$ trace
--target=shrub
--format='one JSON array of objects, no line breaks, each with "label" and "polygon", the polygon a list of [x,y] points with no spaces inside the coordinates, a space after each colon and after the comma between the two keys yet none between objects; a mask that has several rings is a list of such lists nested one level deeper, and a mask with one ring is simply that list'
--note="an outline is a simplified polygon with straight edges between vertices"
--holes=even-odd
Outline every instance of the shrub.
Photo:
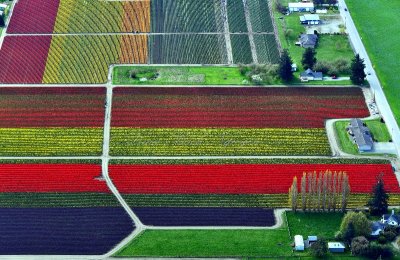
[{"label": "shrub", "polygon": [[340,227],[340,231],[344,234],[345,234],[348,228],[350,223],[352,223],[354,228],[354,236],[368,236],[371,232],[371,227],[370,222],[366,217],[363,212],[357,212],[359,213],[354,212],[350,212],[345,215],[343,219]]},{"label": "shrub", "polygon": [[379,236],[377,240],[378,243],[382,244],[386,244],[387,240],[385,236],[383,234]]},{"label": "shrub", "polygon": [[328,248],[326,240],[323,238],[319,238],[319,240],[311,245],[310,250],[311,255],[316,257],[321,258],[325,256],[326,256],[327,252],[328,252]]},{"label": "shrub", "polygon": [[351,251],[352,255],[358,256],[362,256],[368,254],[369,242],[364,236],[358,236],[353,239],[351,243]]},{"label": "shrub", "polygon": [[393,253],[390,247],[386,245],[381,245],[372,242],[369,247],[367,255],[364,255],[372,259],[377,259],[380,257],[383,259],[388,259],[392,257],[393,255]]},{"label": "shrub", "polygon": [[386,239],[387,241],[391,242],[395,240],[396,236],[397,236],[395,232],[391,231],[387,231],[385,230],[383,234],[383,235]]}]

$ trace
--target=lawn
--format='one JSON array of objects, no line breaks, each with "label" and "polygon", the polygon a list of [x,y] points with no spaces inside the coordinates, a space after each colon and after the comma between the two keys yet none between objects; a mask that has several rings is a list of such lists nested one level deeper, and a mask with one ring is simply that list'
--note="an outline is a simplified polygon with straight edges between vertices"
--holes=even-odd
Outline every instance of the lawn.
[{"label": "lawn", "polygon": [[365,46],[380,80],[385,93],[397,121],[400,125],[400,67],[398,62],[400,58],[400,48],[396,47],[400,39],[398,26],[400,23],[399,9],[400,11],[400,1],[394,1],[378,0],[372,1],[348,0],[346,2]]},{"label": "lawn", "polygon": [[120,251],[115,255],[124,257],[133,256],[160,257],[221,257],[270,256],[274,257],[283,256],[292,256],[291,240],[288,233],[287,226],[280,227],[282,228],[271,230],[150,230],[146,231]]},{"label": "lawn", "polygon": [[[358,154],[358,150],[356,145],[351,141],[350,137],[345,129],[348,125],[350,121],[339,121],[335,123],[335,127],[341,149],[345,152],[351,154]],[[376,119],[374,120],[366,120],[362,121],[365,122],[369,128],[376,141],[380,142],[388,142],[392,139],[385,124],[380,122],[380,119]]]},{"label": "lawn", "polygon": [[349,121],[337,121],[335,124],[335,128],[341,150],[349,154],[358,154],[358,149],[356,145],[351,140],[349,135],[345,129],[348,125]]},{"label": "lawn", "polygon": [[292,236],[299,234],[306,238],[310,235],[315,235],[319,237],[323,237],[327,239],[334,239],[335,232],[338,230],[344,213],[335,212],[337,213],[305,213],[299,212],[295,213],[290,211],[291,212],[286,212],[289,228]]},{"label": "lawn", "polygon": [[[119,67],[115,67],[113,71],[113,84],[118,85],[241,85],[246,84],[247,78],[241,74],[238,67],[198,66],[199,67],[176,66],[175,67],[169,66],[161,66],[163,67],[153,66],[148,67],[142,66],[123,66]],[[146,77],[148,73],[142,73],[138,74],[138,79],[133,79],[129,77],[129,73],[133,70],[143,71],[148,70],[153,71],[159,74],[157,78],[153,80],[148,80],[143,82],[139,81],[141,77]]]},{"label": "lawn", "polygon": [[[293,62],[297,64],[299,70],[302,71],[301,61],[304,48],[295,45],[299,35],[305,32],[305,27],[299,23],[299,19],[300,13],[294,13],[287,16],[280,13],[275,10],[274,12],[275,20],[278,30],[279,39],[284,49],[288,49]],[[317,55],[317,60],[329,61],[330,62],[340,58],[350,60],[354,57],[353,49],[352,51],[347,35],[319,35],[319,42],[316,49]],[[291,32],[286,37],[285,34],[286,30]]]}]

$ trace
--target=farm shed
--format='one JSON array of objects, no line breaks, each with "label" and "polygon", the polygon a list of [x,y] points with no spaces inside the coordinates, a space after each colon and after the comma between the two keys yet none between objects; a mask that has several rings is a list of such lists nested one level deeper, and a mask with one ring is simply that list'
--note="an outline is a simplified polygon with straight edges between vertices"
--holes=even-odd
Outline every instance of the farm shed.
[{"label": "farm shed", "polygon": [[337,242],[328,242],[328,248],[330,252],[335,253],[343,253],[345,249],[345,247],[343,243]]},{"label": "farm shed", "polygon": [[301,16],[300,17],[300,23],[306,25],[316,25],[320,24],[320,20],[319,15],[313,14],[306,14]]},{"label": "farm shed", "polygon": [[288,3],[288,8],[290,13],[295,12],[309,12],[314,11],[314,4],[309,2],[294,2],[292,3]]},{"label": "farm shed", "polygon": [[295,250],[298,251],[304,251],[304,240],[302,236],[300,235],[295,235],[294,238],[295,246]]},{"label": "farm shed", "polygon": [[360,119],[353,118],[350,122],[349,127],[345,128],[352,137],[358,148],[359,152],[367,152],[372,150],[373,146],[373,140],[369,130],[363,123]]}]

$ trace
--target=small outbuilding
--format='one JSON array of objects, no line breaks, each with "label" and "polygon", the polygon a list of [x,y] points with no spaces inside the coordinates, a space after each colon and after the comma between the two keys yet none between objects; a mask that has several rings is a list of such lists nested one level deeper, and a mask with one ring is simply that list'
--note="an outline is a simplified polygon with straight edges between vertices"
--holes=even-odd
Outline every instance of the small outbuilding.
[{"label": "small outbuilding", "polygon": [[343,243],[339,242],[328,242],[328,248],[330,252],[335,253],[343,253],[345,251],[345,247]]},{"label": "small outbuilding", "polygon": [[306,14],[301,16],[300,17],[300,23],[304,25],[316,25],[320,24],[321,21],[319,15],[315,14]]},{"label": "small outbuilding", "polygon": [[322,72],[320,72],[312,71],[311,69],[307,69],[307,70],[301,73],[300,76],[301,81],[319,80],[323,80],[323,76]]},{"label": "small outbuilding", "polygon": [[292,3],[288,3],[288,9],[290,13],[295,12],[312,12],[315,10],[314,5],[312,2],[294,2]]},{"label": "small outbuilding", "polygon": [[295,235],[294,238],[295,246],[295,250],[298,251],[304,251],[304,241],[303,236],[299,235]]},{"label": "small outbuilding", "polygon": [[300,37],[300,46],[306,48],[315,48],[318,41],[318,35],[314,34],[301,34]]},{"label": "small outbuilding", "polygon": [[5,4],[1,4],[0,2],[0,11],[4,11],[7,7],[7,5]]}]

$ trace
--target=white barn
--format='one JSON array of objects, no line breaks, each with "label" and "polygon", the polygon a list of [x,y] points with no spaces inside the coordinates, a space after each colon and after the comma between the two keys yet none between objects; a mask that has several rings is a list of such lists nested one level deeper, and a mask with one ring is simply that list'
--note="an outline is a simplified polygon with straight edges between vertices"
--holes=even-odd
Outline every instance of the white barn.
[{"label": "white barn", "polygon": [[295,250],[298,251],[304,251],[304,241],[303,236],[299,235],[295,235],[294,237],[295,245]]},{"label": "white barn", "polygon": [[300,22],[301,24],[312,25],[316,25],[320,24],[321,21],[319,15],[313,14],[307,14],[300,16]]},{"label": "white barn", "polygon": [[314,5],[313,3],[305,2],[295,2],[293,3],[288,3],[288,9],[290,13],[295,12],[310,12],[316,10],[314,9]]}]

